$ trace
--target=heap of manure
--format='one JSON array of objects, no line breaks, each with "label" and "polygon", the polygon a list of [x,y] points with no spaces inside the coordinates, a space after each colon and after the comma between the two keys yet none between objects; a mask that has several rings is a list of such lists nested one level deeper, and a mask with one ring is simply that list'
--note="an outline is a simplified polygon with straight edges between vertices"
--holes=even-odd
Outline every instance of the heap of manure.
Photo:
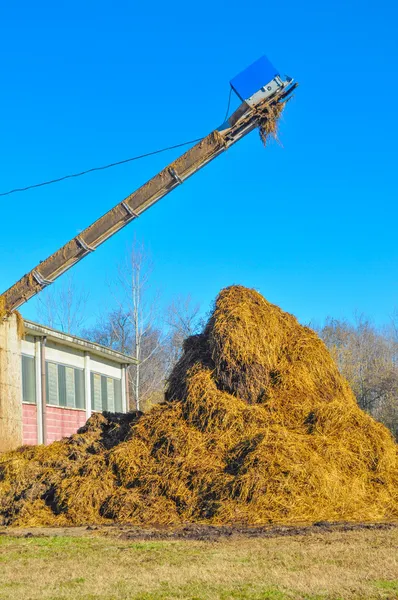
[{"label": "heap of manure", "polygon": [[115,521],[136,524],[174,524],[190,521],[207,521],[215,524],[239,522],[250,524],[286,522],[390,520],[398,517],[398,470],[397,447],[387,429],[360,410],[348,385],[339,373],[324,344],[313,331],[300,325],[294,317],[268,302],[256,291],[233,285],[218,295],[213,313],[202,334],[186,339],[183,355],[170,376],[165,402],[144,415],[135,412],[127,415],[95,414],[77,434],[47,446],[23,447],[0,457],[0,520],[5,524],[32,526],[39,525],[74,525]]}]

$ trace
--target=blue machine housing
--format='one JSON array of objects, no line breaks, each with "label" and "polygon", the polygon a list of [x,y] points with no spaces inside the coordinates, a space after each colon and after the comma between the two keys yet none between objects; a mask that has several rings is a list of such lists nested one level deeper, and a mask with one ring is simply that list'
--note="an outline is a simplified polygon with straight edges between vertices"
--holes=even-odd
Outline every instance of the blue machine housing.
[{"label": "blue machine housing", "polygon": [[279,73],[266,56],[263,56],[231,80],[230,84],[232,88],[242,101],[247,100],[277,77]]}]

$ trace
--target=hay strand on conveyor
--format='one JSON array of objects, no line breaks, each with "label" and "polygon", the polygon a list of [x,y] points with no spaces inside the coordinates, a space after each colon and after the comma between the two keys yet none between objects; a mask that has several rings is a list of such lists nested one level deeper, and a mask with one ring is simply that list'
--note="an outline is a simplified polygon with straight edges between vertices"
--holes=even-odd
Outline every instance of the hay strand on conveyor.
[{"label": "hay strand on conveyor", "polygon": [[275,138],[273,139],[278,140],[278,126],[281,115],[285,106],[285,103],[273,103],[275,104],[267,105],[262,109],[260,118],[259,119],[259,130],[260,138],[264,145],[266,146],[270,137]]},{"label": "hay strand on conveyor", "polygon": [[136,413],[128,415],[95,414],[77,434],[47,447],[25,447],[0,457],[0,518],[5,524],[22,525],[86,524],[115,521],[139,524],[175,524],[188,521],[263,523],[332,520],[356,521],[393,519],[398,517],[398,470],[397,447],[387,429],[360,410],[350,389],[339,373],[325,346],[313,331],[300,325],[294,317],[268,302],[256,291],[236,285],[221,291],[204,332],[186,340],[182,357],[171,374],[165,402],[144,415]]}]

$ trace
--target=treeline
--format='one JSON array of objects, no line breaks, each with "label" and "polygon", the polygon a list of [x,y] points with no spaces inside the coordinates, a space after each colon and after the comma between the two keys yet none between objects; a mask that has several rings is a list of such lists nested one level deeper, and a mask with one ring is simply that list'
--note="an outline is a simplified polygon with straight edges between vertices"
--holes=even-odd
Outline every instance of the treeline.
[{"label": "treeline", "polygon": [[383,327],[376,327],[373,323],[363,316],[357,317],[353,322],[328,318],[323,326],[316,329],[325,343],[338,365],[341,372],[348,381],[356,397],[359,406],[389,428],[398,442],[398,312],[391,319],[390,325]]}]

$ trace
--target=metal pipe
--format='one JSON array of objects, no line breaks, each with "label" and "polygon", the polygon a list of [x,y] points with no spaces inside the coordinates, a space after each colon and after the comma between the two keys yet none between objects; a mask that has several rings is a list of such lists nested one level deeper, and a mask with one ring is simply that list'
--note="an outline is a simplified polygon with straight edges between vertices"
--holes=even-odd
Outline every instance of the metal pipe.
[{"label": "metal pipe", "polygon": [[45,350],[47,338],[42,336],[40,346],[41,374],[41,393],[42,423],[42,427],[43,443],[46,444],[47,442],[47,425],[46,410],[47,404],[46,375],[46,371]]},{"label": "metal pipe", "polygon": [[91,373],[90,360],[90,356],[89,352],[85,352],[84,357],[84,372],[85,394],[85,398],[86,420],[88,420],[91,416],[92,412],[91,401]]},{"label": "metal pipe", "polygon": [[125,370],[124,368],[125,374],[125,384],[126,404],[126,412],[129,412],[130,410],[130,401],[129,384],[129,380],[128,369],[129,365],[125,365]]},{"label": "metal pipe", "polygon": [[43,444],[43,423],[42,400],[42,381],[41,374],[42,370],[41,359],[41,337],[35,337],[35,374],[36,396],[37,424],[37,444]]}]

